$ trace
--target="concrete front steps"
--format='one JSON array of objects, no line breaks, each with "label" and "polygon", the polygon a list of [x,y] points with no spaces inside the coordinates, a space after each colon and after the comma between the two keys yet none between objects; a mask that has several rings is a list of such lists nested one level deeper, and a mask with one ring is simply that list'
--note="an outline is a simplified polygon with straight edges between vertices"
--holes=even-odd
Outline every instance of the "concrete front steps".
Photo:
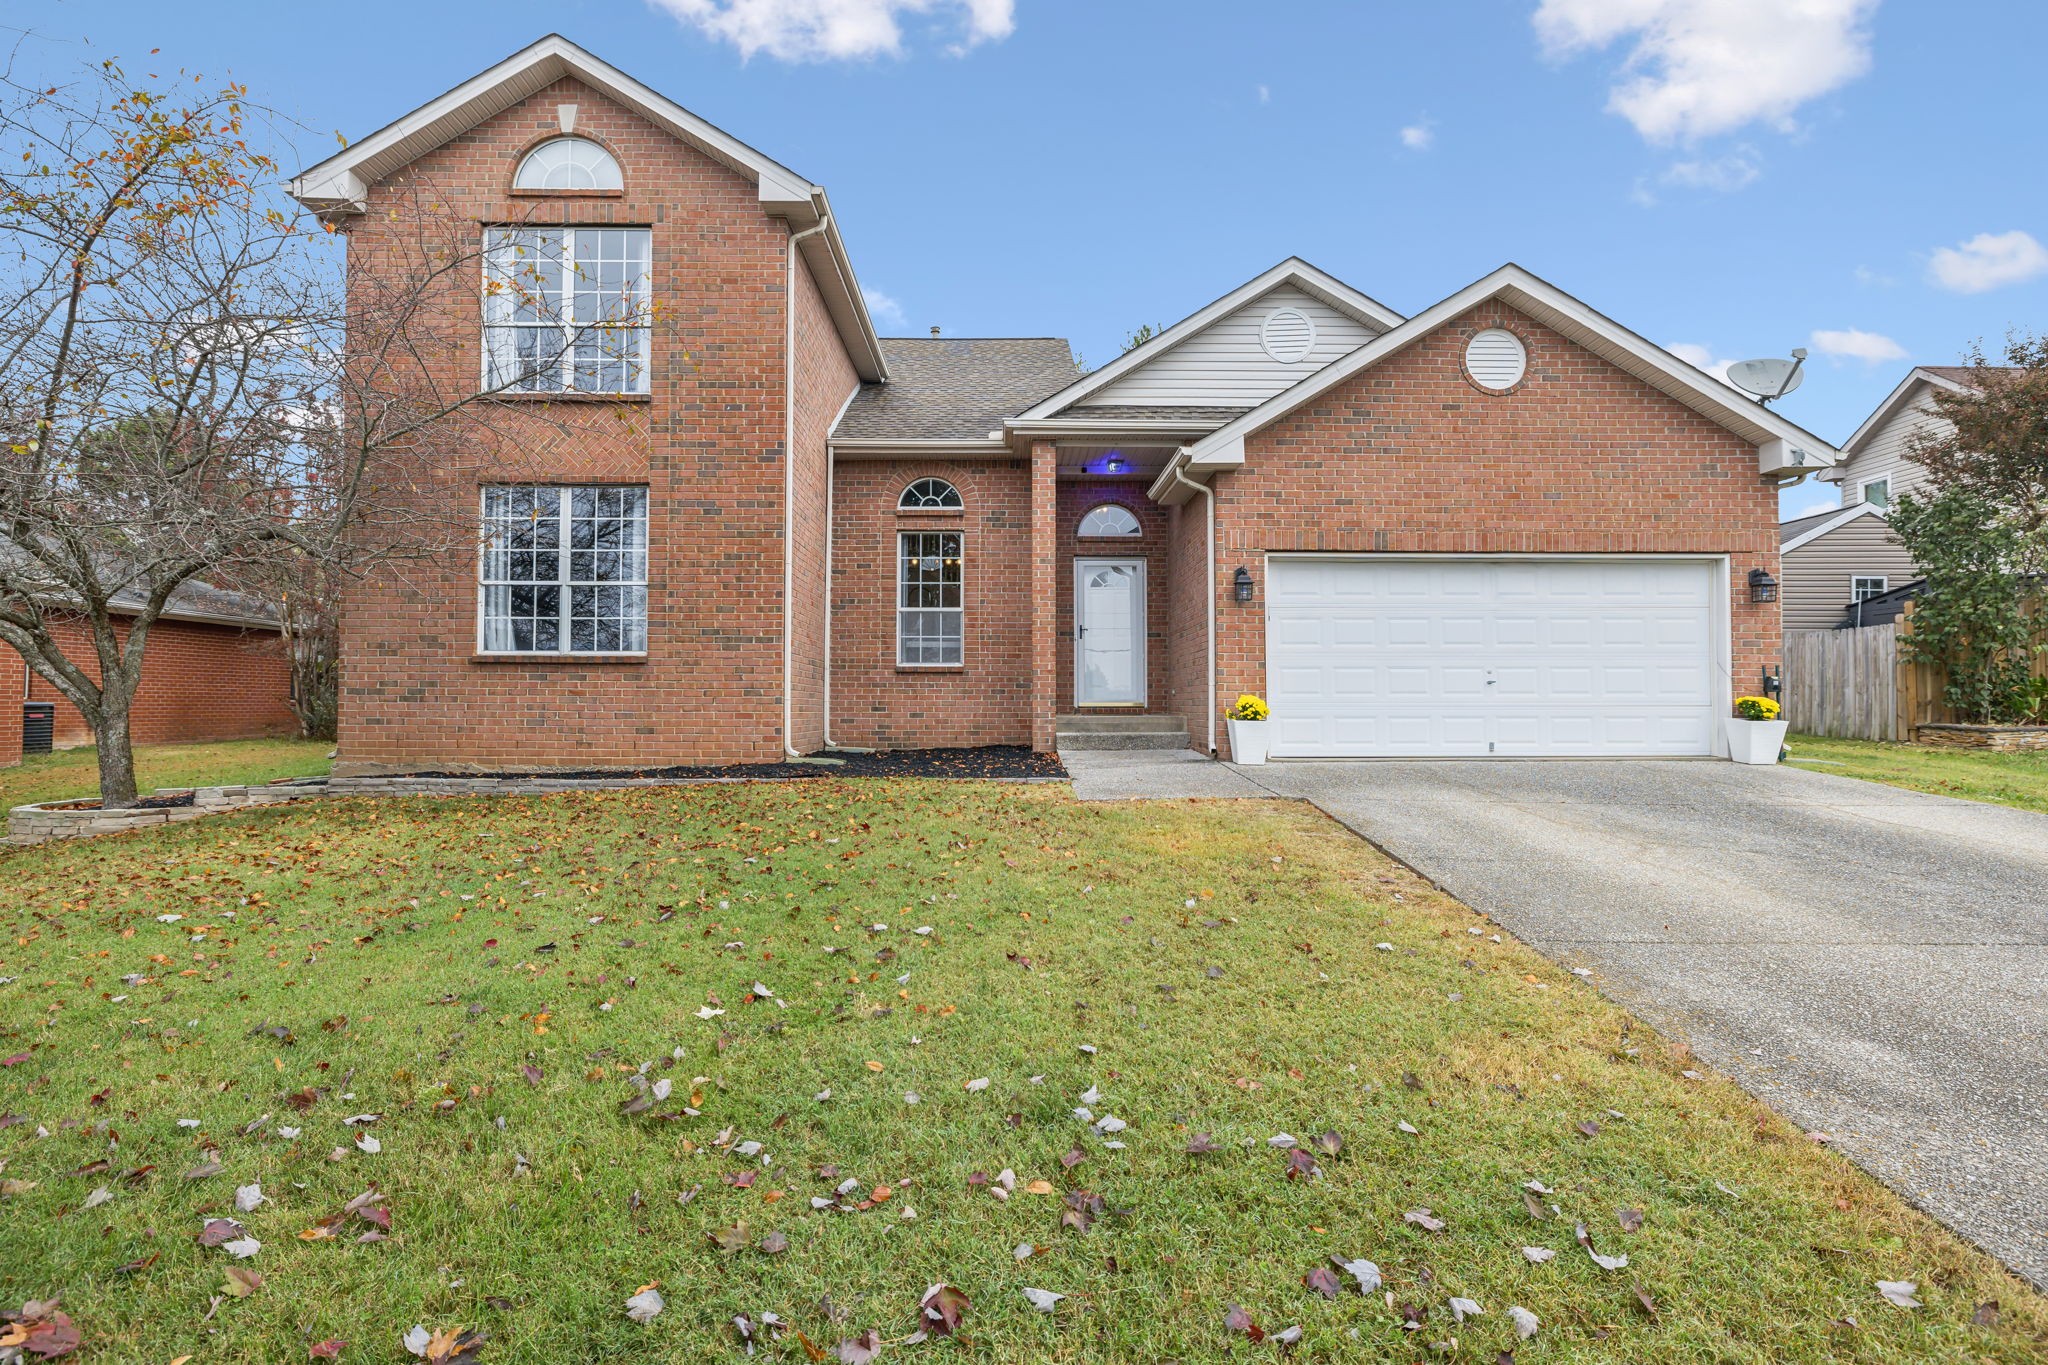
[{"label": "concrete front steps", "polygon": [[1061,751],[1096,750],[1178,750],[1189,748],[1189,738],[1183,718],[1176,715],[1093,713],[1059,715],[1056,721],[1056,748]]}]

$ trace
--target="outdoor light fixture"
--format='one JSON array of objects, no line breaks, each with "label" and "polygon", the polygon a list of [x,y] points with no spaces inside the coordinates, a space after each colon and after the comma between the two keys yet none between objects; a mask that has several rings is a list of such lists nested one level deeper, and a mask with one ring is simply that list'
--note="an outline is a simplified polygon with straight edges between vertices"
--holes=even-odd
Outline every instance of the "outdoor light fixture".
[{"label": "outdoor light fixture", "polygon": [[1753,603],[1766,603],[1778,600],[1778,582],[1766,569],[1758,568],[1752,570],[1749,575],[1750,596]]},{"label": "outdoor light fixture", "polygon": [[1105,473],[1116,474],[1124,472],[1126,466],[1122,457],[1112,456],[1105,462]]},{"label": "outdoor light fixture", "polygon": [[1234,599],[1239,602],[1251,602],[1254,594],[1254,581],[1247,568],[1241,566],[1235,572],[1233,579]]}]

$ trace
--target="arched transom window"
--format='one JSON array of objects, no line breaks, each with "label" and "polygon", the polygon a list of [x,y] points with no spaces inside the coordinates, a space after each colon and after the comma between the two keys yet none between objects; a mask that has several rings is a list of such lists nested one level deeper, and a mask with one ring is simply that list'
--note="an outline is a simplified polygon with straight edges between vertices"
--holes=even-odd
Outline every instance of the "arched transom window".
[{"label": "arched transom window", "polygon": [[544,143],[532,150],[522,161],[515,175],[514,188],[524,190],[559,190],[614,191],[623,189],[622,171],[616,159],[601,146],[585,138],[561,137]]},{"label": "arched transom window", "polygon": [[957,510],[963,507],[961,495],[953,485],[943,479],[922,477],[904,489],[899,499],[899,509],[938,509]]},{"label": "arched transom window", "polygon": [[1078,533],[1079,537],[1136,537],[1142,535],[1142,528],[1137,518],[1125,507],[1115,504],[1104,504],[1094,508],[1084,515],[1079,524]]}]

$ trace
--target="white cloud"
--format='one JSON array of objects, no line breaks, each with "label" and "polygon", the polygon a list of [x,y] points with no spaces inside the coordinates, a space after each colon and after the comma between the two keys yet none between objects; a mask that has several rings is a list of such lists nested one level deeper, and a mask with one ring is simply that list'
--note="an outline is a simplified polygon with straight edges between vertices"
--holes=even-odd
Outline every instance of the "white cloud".
[{"label": "white cloud", "polygon": [[1014,30],[1014,0],[649,0],[655,6],[713,38],[733,43],[746,58],[761,53],[786,61],[853,59],[900,54],[903,36],[900,20],[905,15],[948,14],[958,21],[958,37],[947,49],[956,55],[980,43],[1005,38]]},{"label": "white cloud", "polygon": [[1255,87],[1257,100],[1261,104],[1270,103],[1271,95],[1270,88],[1264,84],[1260,84]]},{"label": "white cloud", "polygon": [[1399,139],[1405,148],[1415,151],[1425,151],[1431,149],[1434,139],[1434,131],[1432,123],[1427,118],[1399,129]]},{"label": "white cloud", "polygon": [[1682,360],[1726,382],[1728,368],[1737,361],[1716,356],[1710,347],[1694,343],[1680,342],[1669,345],[1665,349]]},{"label": "white cloud", "polygon": [[877,325],[901,328],[907,325],[907,317],[899,301],[885,292],[870,286],[862,286],[862,295],[873,320]]},{"label": "white cloud", "polygon": [[2029,280],[2048,272],[2048,249],[2026,231],[2016,230],[2000,234],[1981,233],[1957,246],[1935,249],[1930,262],[1930,275],[1939,286],[1960,293],[1978,293]]},{"label": "white cloud", "polygon": [[1546,53],[1554,59],[1605,48],[1624,38],[1632,43],[1618,83],[1611,88],[1608,109],[1628,119],[1643,137],[1660,145],[1724,133],[1758,121],[1789,129],[1796,109],[1862,75],[1871,64],[1868,22],[1879,0],[1542,0],[1533,22]]},{"label": "white cloud", "polygon": [[1754,182],[1762,174],[1754,149],[1743,148],[1733,153],[1710,159],[1683,161],[1672,163],[1660,176],[1661,183],[1690,189],[1728,193],[1737,191]]},{"label": "white cloud", "polygon": [[1841,330],[1816,330],[1811,334],[1810,345],[1823,354],[1840,359],[1853,359],[1871,365],[1906,359],[1909,354],[1904,347],[1889,337],[1852,328]]}]

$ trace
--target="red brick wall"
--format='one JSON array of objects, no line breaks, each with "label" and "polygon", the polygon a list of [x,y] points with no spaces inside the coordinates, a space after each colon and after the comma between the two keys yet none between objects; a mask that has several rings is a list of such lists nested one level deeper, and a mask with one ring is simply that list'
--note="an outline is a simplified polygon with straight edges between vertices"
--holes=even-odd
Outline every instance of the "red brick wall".
[{"label": "red brick wall", "polygon": [[[911,748],[1030,742],[1032,618],[1029,472],[1018,461],[839,461],[834,490],[832,689],[832,738],[838,743],[862,747]],[[903,530],[955,530],[963,532],[963,665],[958,669],[897,668],[895,622],[897,534]],[[959,513],[899,512],[896,503],[905,486],[923,476],[945,478],[960,491],[964,506]]]},{"label": "red brick wall", "polygon": [[[1220,584],[1242,564],[1259,580],[1257,603],[1239,606],[1222,595],[1218,604],[1219,707],[1244,691],[1265,692],[1263,554],[1275,551],[1506,553],[1710,553],[1730,556],[1733,681],[1737,692],[1750,690],[1764,665],[1779,660],[1778,609],[1749,604],[1746,579],[1752,567],[1777,571],[1777,491],[1758,475],[1754,447],[1504,304],[1476,308],[1250,439],[1244,468],[1216,478]],[[1466,338],[1489,325],[1511,328],[1529,349],[1529,377],[1508,395],[1489,394],[1463,378],[1461,359]]]},{"label": "red brick wall", "polygon": [[1165,655],[1167,695],[1171,708],[1184,719],[1192,748],[1205,752],[1208,745],[1208,629],[1206,588],[1208,528],[1206,500],[1197,494],[1189,502],[1171,507],[1165,568],[1169,606]]},{"label": "red brick wall", "polygon": [[0,768],[12,767],[20,762],[22,755],[22,732],[20,704],[26,697],[26,669],[17,655],[7,646],[0,645]]},{"label": "red brick wall", "polygon": [[[403,253],[416,203],[429,200],[474,241],[484,222],[610,223],[651,228],[655,305],[652,396],[638,401],[505,402],[489,414],[498,434],[494,466],[425,470],[425,504],[457,528],[475,525],[479,484],[510,481],[647,483],[649,491],[649,650],[645,660],[478,660],[474,547],[394,570],[351,592],[345,605],[340,772],[428,767],[580,766],[771,760],[781,754],[781,634],[786,224],[761,212],[752,183],[573,80],[563,80],[489,119],[371,190],[369,210],[350,229],[351,275],[373,279]],[[507,188],[520,153],[557,130],[556,106],[578,104],[577,132],[606,144],[623,163],[623,195],[516,197]],[[440,307],[450,344],[427,358],[447,390],[475,384],[480,326],[473,268],[452,279]]]},{"label": "red brick wall", "polygon": [[[145,654],[144,676],[131,710],[131,738],[137,744],[187,742],[297,734],[298,724],[289,707],[289,666],[275,634],[210,624],[164,620],[151,628]],[[84,718],[45,680],[29,673],[16,652],[0,645],[0,665],[9,672],[8,694],[20,699],[22,678],[28,677],[27,700],[55,702],[54,744],[61,749],[94,742]],[[96,679],[100,674],[88,626],[81,624],[57,627],[66,655]],[[0,721],[9,730],[18,756],[21,718],[17,701]]]},{"label": "red brick wall", "polygon": [[795,317],[795,457],[789,467],[795,481],[793,514],[789,543],[794,548],[792,741],[799,752],[812,754],[825,744],[826,642],[829,591],[827,555],[829,460],[827,441],[832,426],[858,381],[809,269],[799,261]]},{"label": "red brick wall", "polygon": [[[1168,712],[1175,709],[1167,692],[1170,671],[1167,644],[1170,587],[1166,509],[1147,500],[1144,482],[1087,480],[1058,483],[1056,504],[1058,565],[1056,619],[1059,644],[1057,659],[1057,709],[1063,713],[1075,710],[1075,560],[1081,558],[1142,559],[1145,563],[1147,602],[1147,699],[1144,708],[1112,707],[1118,713]],[[1144,534],[1137,538],[1079,538],[1078,522],[1089,510],[1105,503],[1119,504],[1136,515]]]}]

